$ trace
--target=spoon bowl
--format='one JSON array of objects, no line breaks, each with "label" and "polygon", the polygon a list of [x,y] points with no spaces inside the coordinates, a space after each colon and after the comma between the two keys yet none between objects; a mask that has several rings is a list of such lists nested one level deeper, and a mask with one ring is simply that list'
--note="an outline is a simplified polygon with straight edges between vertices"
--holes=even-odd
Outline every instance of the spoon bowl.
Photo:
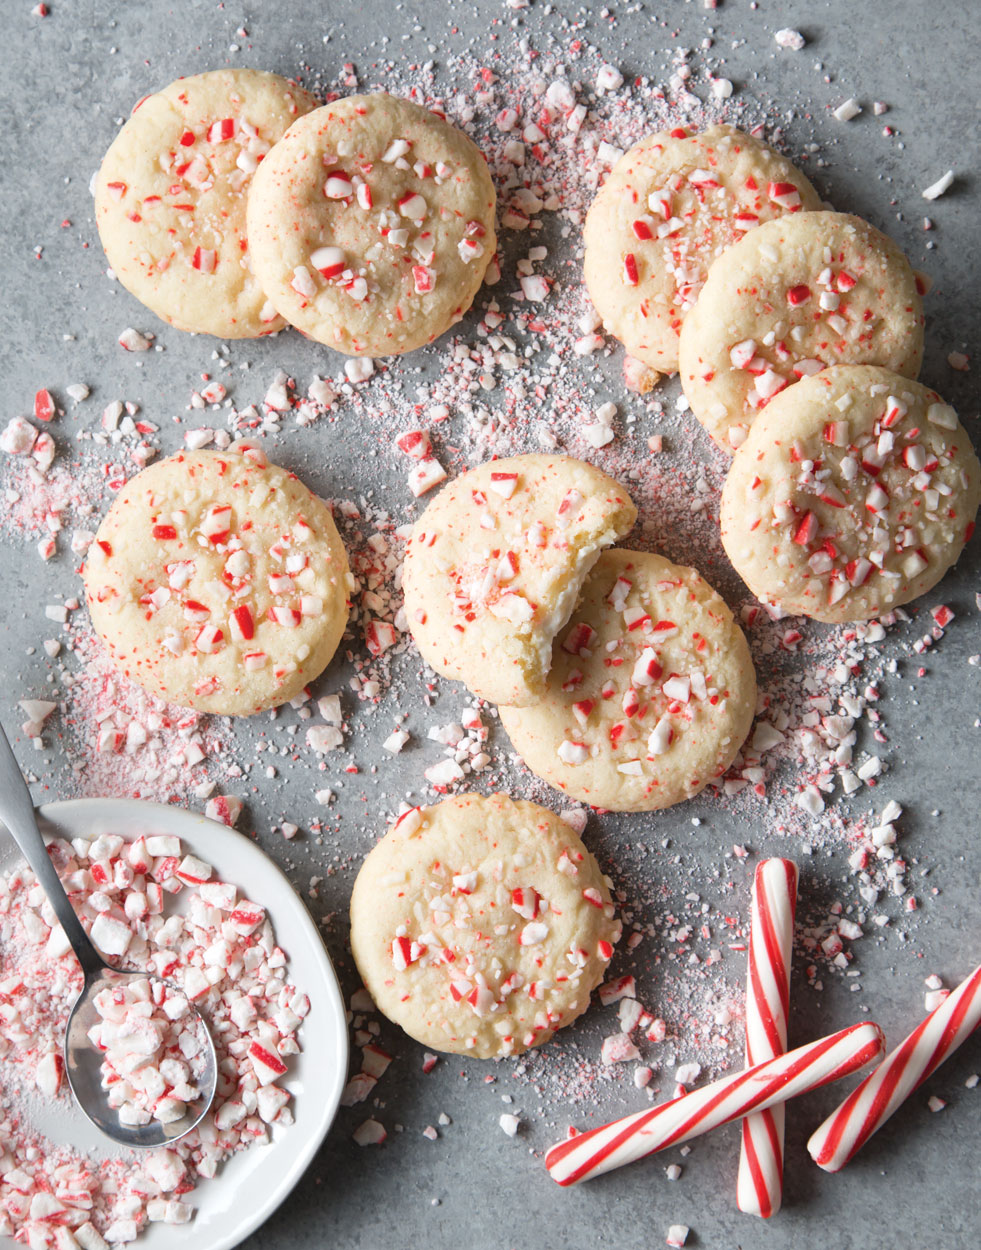
[{"label": "spoon bowl", "polygon": [[31,795],[5,735],[0,726],[0,819],[19,847],[44,892],[81,967],[85,984],[71,1011],[66,1032],[64,1054],[66,1075],[75,1100],[88,1119],[107,1136],[123,1146],[152,1149],[172,1143],[191,1131],[209,1110],[217,1087],[217,1061],[213,1040],[202,1015],[187,1002],[184,1019],[199,1038],[197,1055],[201,1057],[195,1077],[199,1097],[187,1105],[183,1116],[169,1123],[154,1118],[142,1125],[123,1123],[117,1110],[111,1106],[102,1082],[103,1056],[89,1037],[89,1030],[100,1021],[94,998],[104,989],[114,990],[135,979],[168,985],[140,970],[125,971],[109,966],[95,947],[69,900],[39,829]]},{"label": "spoon bowl", "polygon": [[215,1095],[217,1082],[217,1061],[212,1037],[202,1017],[192,1008],[192,1025],[200,1043],[198,1066],[201,1074],[196,1083],[200,1092],[196,1100],[186,1105],[185,1114],[177,1120],[166,1122],[152,1120],[145,1124],[128,1124],[121,1121],[119,1111],[111,1106],[102,1079],[102,1054],[89,1039],[89,1030],[101,1021],[94,1000],[103,990],[113,991],[136,976],[158,984],[169,984],[144,973],[120,971],[107,968],[101,973],[87,979],[69,1015],[64,1044],[65,1075],[78,1106],[96,1127],[119,1144],[138,1149],[154,1149],[172,1144],[195,1128],[207,1114]]}]

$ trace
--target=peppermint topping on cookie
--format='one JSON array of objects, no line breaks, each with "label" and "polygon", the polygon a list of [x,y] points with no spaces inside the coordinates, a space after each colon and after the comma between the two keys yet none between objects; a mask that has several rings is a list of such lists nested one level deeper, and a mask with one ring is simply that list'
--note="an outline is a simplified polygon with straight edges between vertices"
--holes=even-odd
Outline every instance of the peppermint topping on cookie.
[{"label": "peppermint topping on cookie", "polygon": [[735,565],[757,593],[787,609],[827,620],[863,619],[907,601],[934,584],[955,559],[970,533],[979,500],[979,464],[952,409],[923,387],[882,369],[843,366],[829,369],[786,392],[758,434],[755,427],[739,452],[723,496],[723,541]]},{"label": "peppermint topping on cookie", "polygon": [[462,316],[476,292],[494,250],[494,191],[483,158],[470,140],[438,116],[406,100],[380,94],[338,100],[300,121],[263,163],[250,196],[249,231],[256,271],[276,308],[308,335],[356,356],[407,351],[434,338]]},{"label": "peppermint topping on cookie", "polygon": [[[500,709],[502,722],[528,765],[544,779],[584,801],[618,810],[661,808],[696,793],[728,767],[749,728],[755,705],[755,681],[746,642],[721,599],[691,570],[682,569],[657,556],[614,549],[602,554],[584,586],[581,602],[564,638],[556,645],[545,694],[533,707]],[[588,629],[589,648],[582,647]]]},{"label": "peppermint topping on cookie", "polygon": [[543,1041],[586,1008],[590,991],[602,978],[619,934],[607,883],[575,834],[550,811],[502,796],[465,795],[417,812],[410,827],[403,816],[366,859],[352,898],[352,943],[359,968],[378,1006],[416,1036],[441,1049],[486,1055],[518,1053]]},{"label": "peppermint topping on cookie", "polygon": [[314,675],[311,663],[326,664],[344,626],[349,575],[340,541],[326,508],[295,479],[267,463],[261,451],[245,442],[223,453],[202,451],[180,455],[144,471],[124,487],[89,551],[85,581],[92,618],[116,660],[133,678],[175,702],[245,711],[283,701]]},{"label": "peppermint topping on cookie", "polygon": [[181,79],[143,101],[120,132],[106,156],[96,182],[96,214],[101,238],[113,269],[125,286],[157,314],[183,328],[230,337],[249,337],[268,332],[271,320],[264,315],[265,296],[246,264],[246,192],[257,167],[295,118],[314,107],[314,98],[276,75],[252,70],[220,70]]},{"label": "peppermint topping on cookie", "polygon": [[873,362],[914,377],[922,354],[922,310],[913,272],[899,249],[886,237],[856,217],[831,212],[808,212],[765,224],[730,249],[714,268],[681,335],[680,354],[682,381],[693,412],[715,438],[731,452],[741,444],[756,414],[788,386],[830,365]]},{"label": "peppermint topping on cookie", "polygon": [[684,129],[647,137],[620,158],[590,209],[585,226],[585,274],[591,297],[608,330],[622,340],[631,354],[656,369],[673,370],[677,362],[677,339],[684,317],[694,307],[710,264],[729,245],[759,224],[782,214],[820,207],[818,197],[804,177],[763,143],[728,126],[712,126],[701,135],[689,135]]}]

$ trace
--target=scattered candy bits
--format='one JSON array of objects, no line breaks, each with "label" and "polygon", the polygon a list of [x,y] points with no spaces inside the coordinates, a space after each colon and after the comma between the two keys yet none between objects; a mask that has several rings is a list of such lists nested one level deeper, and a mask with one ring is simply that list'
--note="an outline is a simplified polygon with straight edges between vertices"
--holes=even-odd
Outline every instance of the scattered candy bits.
[{"label": "scattered candy bits", "polygon": [[[502,193],[502,252],[475,307],[476,334],[465,328],[430,348],[436,376],[423,386],[368,358],[348,359],[329,380],[276,377],[257,390],[223,343],[214,351],[213,377],[195,375],[180,442],[223,449],[238,434],[274,438],[287,428],[359,421],[370,454],[383,433],[401,494],[394,517],[369,496],[334,506],[358,582],[347,646],[352,675],[338,696],[298,695],[246,750],[219,721],[165,706],[118,677],[101,661],[78,609],[77,582],[38,606],[50,685],[32,672],[33,694],[19,704],[35,770],[51,769],[44,752],[59,742],[72,756],[72,784],[85,793],[137,792],[143,797],[192,803],[233,826],[243,802],[217,788],[245,793],[249,769],[289,777],[323,807],[311,825],[279,818],[283,837],[333,847],[329,808],[348,773],[383,763],[356,754],[407,653],[398,579],[411,505],[474,460],[540,447],[593,457],[639,495],[660,499],[640,520],[641,540],[706,566],[720,555],[714,526],[721,478],[713,465],[696,465],[684,410],[655,389],[658,375],[634,359],[621,361],[627,394],[609,388],[594,364],[609,356],[611,345],[557,250],[527,246],[515,269],[508,255],[552,220],[574,234],[599,181],[625,148],[648,131],[723,119],[733,87],[693,54],[676,54],[669,93],[604,61],[580,59],[569,82],[564,47],[497,68],[447,62],[462,84],[440,104],[480,141]],[[216,1101],[212,1139],[192,1137],[130,1169],[77,1159],[46,1172],[43,1141],[5,1121],[0,1169],[0,1231],[36,1247],[95,1250],[134,1239],[147,1222],[186,1223],[194,1214],[188,1195],[228,1157],[290,1121],[289,1095],[280,1083],[308,1002],[291,984],[265,915],[178,846],[149,843],[135,853],[110,841],[53,852],[84,917],[105,947],[181,983],[184,993],[226,1023],[233,1087]],[[801,918],[797,938],[807,961],[806,988],[820,993],[824,975],[855,976],[855,943],[897,927],[919,906],[897,801],[859,815],[835,802],[837,795],[870,797],[888,767],[881,690],[897,672],[896,655],[924,665],[955,618],[945,604],[913,619],[901,609],[858,627],[817,634],[748,599],[740,613],[757,658],[807,653],[806,666],[765,680],[755,731],[713,795],[720,811],[765,816],[806,855],[846,848],[851,875],[828,911]],[[629,881],[634,913],[618,957],[627,968],[651,945],[665,952],[655,999],[641,965],[606,982],[598,997],[613,1030],[575,1070],[551,1053],[514,1069],[530,1097],[577,1102],[617,1071],[654,1098],[663,1069],[698,1080],[698,1063],[733,1066],[741,1042],[742,995],[715,972],[729,951],[745,952],[746,929],[735,905],[724,914],[692,893],[669,908]],[[43,560],[78,565],[113,492],[160,451],[159,428],[131,401],[106,396],[89,415],[90,384],[45,375],[19,400],[0,437],[6,462],[4,536],[29,537]],[[42,1098],[67,1099],[56,1039],[77,973],[28,872],[0,877],[0,926],[5,954],[0,998],[3,1084],[34,1084]],[[426,673],[417,701],[385,706],[385,753],[418,752],[418,785],[442,794],[482,770],[498,777],[509,765],[492,709],[432,713],[437,684]],[[146,1074],[119,1082],[127,1115],[169,1115],[193,1088],[193,1064],[173,1054],[173,1025],[144,1028],[146,1001],[138,990],[130,1003],[105,1003],[104,1027],[116,1031],[105,1062],[125,1064],[143,1046]],[[392,1062],[365,990],[350,999],[359,1066],[345,1088],[344,1106],[366,1102]],[[105,331],[127,369],[141,367],[140,354],[163,349],[150,329]],[[392,65],[393,90],[431,95],[432,80]],[[357,1145],[381,1145],[389,1133],[379,1119],[347,1126]],[[329,247],[310,255],[311,280],[332,281],[340,260]],[[926,1011],[937,1012],[952,998],[937,978],[926,986]],[[788,28],[773,35],[777,48],[797,54],[808,40]],[[752,851],[737,845],[725,859],[735,881]],[[921,194],[936,200],[955,183],[950,169]],[[838,120],[856,119],[864,106],[850,98],[832,110]],[[666,1245],[685,1246],[690,1229],[677,1223],[667,1230]],[[513,1138],[525,1121],[506,1111],[498,1126]],[[55,1010],[42,1013],[30,988],[41,982]],[[412,1063],[430,1074],[442,1060],[427,1051]],[[215,254],[203,248],[189,263],[208,273]],[[337,80],[348,91],[359,84],[350,64]],[[417,291],[430,280],[422,262],[412,269]],[[186,917],[170,906],[180,893],[192,904]],[[952,351],[951,368],[968,368],[968,357]],[[171,1094],[155,1098],[157,1077],[171,1085]],[[748,119],[761,130],[763,119],[749,101]],[[412,683],[421,666],[408,652]]]}]

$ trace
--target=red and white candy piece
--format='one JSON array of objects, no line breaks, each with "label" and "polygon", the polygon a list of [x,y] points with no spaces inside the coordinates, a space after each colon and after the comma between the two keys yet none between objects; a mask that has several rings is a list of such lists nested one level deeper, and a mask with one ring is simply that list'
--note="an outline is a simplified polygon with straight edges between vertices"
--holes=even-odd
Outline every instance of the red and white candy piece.
[{"label": "red and white candy piece", "polygon": [[728,1122],[768,1108],[856,1072],[883,1053],[885,1038],[877,1025],[865,1022],[852,1026],[776,1058],[722,1078],[701,1089],[556,1144],[547,1152],[545,1163],[553,1180],[566,1187],[592,1178],[673,1145],[680,1144]]},{"label": "red and white candy piece", "polygon": [[517,472],[491,472],[490,488],[504,499],[511,499],[517,487],[518,477]]},{"label": "red and white candy piece", "polygon": [[209,128],[207,136],[210,143],[217,143],[233,139],[235,135],[236,124],[234,119],[223,119],[213,123]]},{"label": "red and white candy piece", "polygon": [[338,247],[326,246],[314,250],[310,256],[310,263],[322,276],[326,280],[339,276],[346,267],[346,260],[344,251]]},{"label": "red and white candy piece", "polygon": [[844,1167],[865,1143],[913,1093],[981,1024],[981,969],[980,965],[880,1064],[818,1128],[808,1142],[808,1151],[816,1163],[826,1171],[835,1172]]},{"label": "red and white candy piece", "polygon": [[197,270],[206,274],[210,274],[214,273],[217,265],[218,255],[217,251],[210,249],[204,249],[197,246],[192,258],[192,267]]},{"label": "red and white candy piece", "polygon": [[444,481],[447,476],[446,472],[435,458],[431,456],[427,456],[418,463],[410,472],[408,478],[409,489],[415,497],[419,497]]},{"label": "red and white candy piece", "polygon": [[415,292],[419,294],[431,292],[435,286],[436,280],[436,275],[433,269],[424,265],[416,265],[412,267],[412,274]]},{"label": "red and white candy piece", "polygon": [[424,219],[428,211],[425,199],[416,192],[406,192],[398,201],[397,207],[401,215],[416,221]]},{"label": "red and white candy piece", "polygon": [[209,509],[201,523],[201,533],[214,544],[225,542],[231,533],[232,510],[230,505],[220,504],[213,504]]},{"label": "red and white candy piece", "polygon": [[324,185],[324,196],[329,199],[344,199],[350,197],[354,191],[350,176],[346,172],[339,170],[332,170],[328,175]]},{"label": "red and white candy piece", "polygon": [[36,419],[47,423],[58,414],[57,406],[50,392],[43,388],[36,391],[34,402],[34,415]]},{"label": "red and white candy piece", "polygon": [[395,441],[397,447],[412,459],[423,461],[431,455],[432,448],[429,434],[425,430],[417,429],[412,429],[398,436]]},{"label": "red and white candy piece", "polygon": [[238,641],[249,641],[254,637],[255,625],[252,613],[248,605],[243,604],[234,608],[229,618],[229,631],[232,638]]},{"label": "red and white candy piece", "polygon": [[790,182],[768,182],[767,192],[768,198],[782,209],[792,212],[801,210],[801,199],[799,189]]},{"label": "red and white candy piece", "polygon": [[[757,864],[752,899],[747,991],[745,1053],[747,1065],[778,1057],[786,1051],[790,972],[797,884],[797,868],[790,860],[770,859]],[[737,1185],[737,1205],[741,1211],[768,1218],[781,1208],[784,1132],[784,1106],[780,1105],[745,1117],[741,1125],[742,1135]]]}]

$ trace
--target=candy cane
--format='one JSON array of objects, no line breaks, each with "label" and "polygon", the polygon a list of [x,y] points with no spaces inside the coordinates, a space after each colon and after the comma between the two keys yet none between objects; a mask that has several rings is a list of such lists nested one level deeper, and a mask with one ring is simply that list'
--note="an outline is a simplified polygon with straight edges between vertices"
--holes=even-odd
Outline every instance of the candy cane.
[{"label": "candy cane", "polygon": [[[798,872],[792,861],[771,858],[757,865],[753,891],[748,968],[745,1053],[747,1066],[775,1058],[786,1051],[790,969]],[[741,1148],[737,1184],[737,1205],[741,1211],[769,1218],[781,1206],[784,1139],[784,1105],[747,1115],[741,1126]]]},{"label": "candy cane", "polygon": [[670,1146],[681,1143],[728,1122],[779,1103],[853,1073],[881,1055],[885,1043],[879,1026],[863,1022],[768,1061],[725,1077],[703,1088],[554,1145],[547,1153],[545,1163],[553,1179],[565,1187],[593,1177]]},{"label": "candy cane", "polygon": [[808,1141],[808,1152],[825,1171],[834,1172],[840,1170],[932,1072],[952,1054],[981,1023],[981,969],[980,965],[886,1058],[818,1128]]}]

